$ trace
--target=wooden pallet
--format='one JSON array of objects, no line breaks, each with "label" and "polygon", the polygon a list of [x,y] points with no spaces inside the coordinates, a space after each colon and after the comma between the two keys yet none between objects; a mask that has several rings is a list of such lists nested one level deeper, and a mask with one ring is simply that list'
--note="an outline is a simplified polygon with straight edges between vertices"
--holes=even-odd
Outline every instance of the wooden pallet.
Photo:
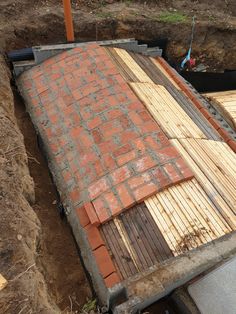
[{"label": "wooden pallet", "polygon": [[179,105],[176,101],[170,94],[163,86],[147,83],[130,83],[130,85],[135,92],[145,105],[159,125],[164,129],[169,138],[203,138],[207,138],[205,135],[191,119]]},{"label": "wooden pallet", "polygon": [[170,248],[175,256],[209,242],[226,234],[233,230],[226,221],[219,213],[217,209],[208,197],[196,179],[190,180],[169,188],[145,200],[145,203]]},{"label": "wooden pallet", "polygon": [[208,93],[203,95],[205,96],[211,100],[216,108],[222,115],[229,124],[235,131],[236,129],[236,92],[235,90],[233,91],[222,92],[214,93]]},{"label": "wooden pallet", "polygon": [[169,258],[173,257],[173,255],[165,240],[148,209],[143,203],[133,207],[113,220],[105,224],[101,228],[101,232],[107,247],[108,247],[111,255],[119,271],[121,278],[125,279],[139,272],[147,269],[157,263],[161,263]]},{"label": "wooden pallet", "polygon": [[236,157],[233,151],[228,146],[226,143],[207,140],[185,139],[179,140],[171,140],[172,144],[175,146],[192,169],[201,185],[204,189],[211,200],[218,209],[221,214],[230,226],[235,230],[236,224]]}]

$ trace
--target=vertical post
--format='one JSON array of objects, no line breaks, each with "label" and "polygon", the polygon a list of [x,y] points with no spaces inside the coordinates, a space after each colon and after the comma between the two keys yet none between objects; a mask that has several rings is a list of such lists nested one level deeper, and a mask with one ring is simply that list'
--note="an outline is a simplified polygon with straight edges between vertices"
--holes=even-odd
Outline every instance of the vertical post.
[{"label": "vertical post", "polygon": [[69,0],[63,0],[64,12],[65,23],[66,31],[67,41],[70,42],[74,42],[75,38],[74,37],[74,33],[73,24],[71,8],[71,1]]}]

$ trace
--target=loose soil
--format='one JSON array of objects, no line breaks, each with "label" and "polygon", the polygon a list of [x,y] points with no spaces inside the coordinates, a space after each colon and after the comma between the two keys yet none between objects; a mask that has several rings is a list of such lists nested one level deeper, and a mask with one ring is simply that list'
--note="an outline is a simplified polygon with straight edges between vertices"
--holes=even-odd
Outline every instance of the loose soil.
[{"label": "loose soil", "polygon": [[[55,203],[57,194],[50,177],[46,162],[38,148],[36,135],[23,103],[15,90],[15,99],[13,97],[10,85],[10,74],[4,62],[0,56],[0,210],[1,214],[0,227],[0,271],[9,281],[8,287],[1,291],[0,300],[1,313],[45,313],[49,314],[79,312],[82,306],[92,295],[87,278],[81,264],[77,248],[69,227],[65,220],[61,220]],[[194,14],[197,20],[193,46],[193,57],[197,59],[197,64],[202,63],[210,70],[236,69],[236,0],[220,1],[200,0],[190,1],[178,0],[120,1],[72,0],[76,40],[98,40],[134,37],[141,40],[155,40],[159,38],[168,38],[167,56],[173,63],[179,63],[186,53],[188,48],[191,29],[191,19]],[[62,0],[41,0],[37,1],[27,0],[0,0],[0,50],[4,53],[10,50],[44,44],[65,42]]]},{"label": "loose soil", "polygon": [[[192,17],[196,16],[196,23],[192,53],[198,64],[203,63],[208,70],[236,69],[236,4],[235,0],[224,1],[220,0],[195,0],[191,1],[181,0],[155,0],[143,1],[125,0],[121,1],[107,0],[100,1],[94,0],[73,0],[73,12],[76,40],[96,40],[133,37],[143,40],[155,40],[159,38],[167,38],[169,42],[167,49],[167,56],[171,62],[179,64],[185,55],[189,47]],[[61,0],[41,0],[37,1],[27,0],[14,1],[10,0],[2,0],[0,4],[0,47],[6,50],[47,43],[57,43],[65,41],[63,10]]]},{"label": "loose soil", "polygon": [[57,208],[57,193],[50,176],[46,161],[38,147],[37,138],[35,131],[29,116],[26,112],[24,103],[15,90],[15,113],[19,127],[24,137],[24,141],[29,159],[29,165],[30,173],[34,180],[35,186],[35,196],[36,202],[32,207],[41,223],[40,241],[37,248],[37,265],[40,271],[43,275],[46,281],[49,293],[56,304],[63,312],[70,312],[72,302],[73,311],[79,311],[88,299],[92,297],[90,288],[83,268],[81,264],[76,245],[72,235],[71,230],[65,218],[62,219]]},{"label": "loose soil", "polygon": [[69,226],[66,221],[61,219],[56,205],[57,195],[55,188],[51,180],[47,164],[37,145],[37,137],[30,119],[20,98],[14,88],[14,98],[10,84],[10,73],[4,61],[0,55],[0,176],[0,211],[1,215],[0,226],[0,272],[9,282],[6,288],[0,292],[0,312],[12,314],[19,313],[80,313],[82,307],[92,296],[91,290],[79,257],[78,251]]}]

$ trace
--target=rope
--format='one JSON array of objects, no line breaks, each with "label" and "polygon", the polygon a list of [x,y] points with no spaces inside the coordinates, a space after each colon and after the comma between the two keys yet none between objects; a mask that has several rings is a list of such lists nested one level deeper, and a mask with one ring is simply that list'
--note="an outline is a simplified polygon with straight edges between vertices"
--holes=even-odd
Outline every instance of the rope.
[{"label": "rope", "polygon": [[195,16],[193,16],[192,21],[192,26],[191,35],[189,48],[188,52],[186,56],[182,62],[181,64],[181,68],[183,69],[186,63],[187,62],[189,61],[191,57],[192,45],[194,37],[195,23]]},{"label": "rope", "polygon": [[192,28],[191,37],[190,44],[190,48],[192,48],[192,45],[194,37],[195,22],[195,16],[193,16],[192,21]]}]

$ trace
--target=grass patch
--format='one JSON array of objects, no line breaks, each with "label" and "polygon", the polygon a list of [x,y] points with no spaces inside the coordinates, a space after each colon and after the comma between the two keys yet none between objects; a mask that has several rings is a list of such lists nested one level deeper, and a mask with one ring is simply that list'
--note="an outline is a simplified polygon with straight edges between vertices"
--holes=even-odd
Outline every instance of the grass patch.
[{"label": "grass patch", "polygon": [[168,12],[162,12],[157,18],[159,21],[167,23],[176,23],[185,22],[187,20],[187,16],[180,12],[170,12],[166,11]]},{"label": "grass patch", "polygon": [[106,18],[104,19],[112,18],[112,13],[110,12],[98,12],[96,15],[100,18]]}]

